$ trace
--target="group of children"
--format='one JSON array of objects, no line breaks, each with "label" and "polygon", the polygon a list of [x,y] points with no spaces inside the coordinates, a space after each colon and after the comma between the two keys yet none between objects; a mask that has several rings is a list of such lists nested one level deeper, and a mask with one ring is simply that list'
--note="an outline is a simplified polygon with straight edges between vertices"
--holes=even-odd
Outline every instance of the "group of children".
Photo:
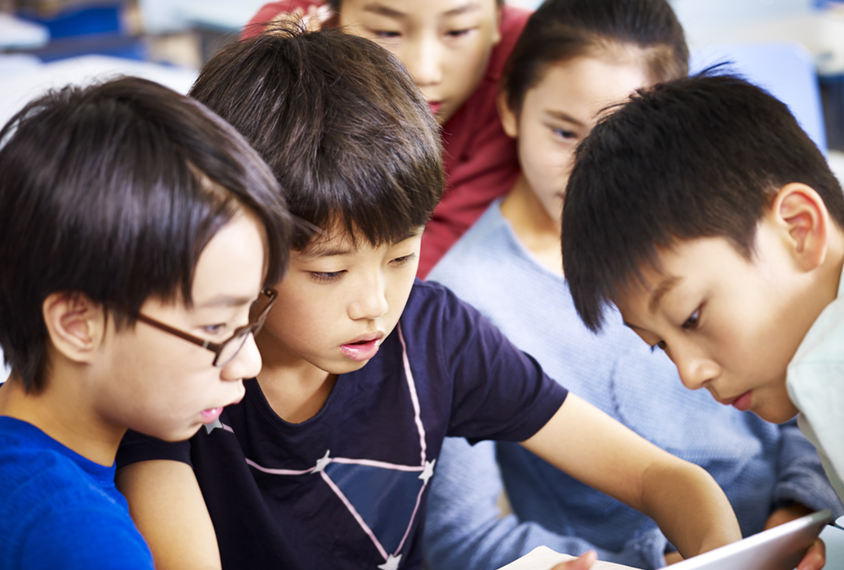
[{"label": "group of children", "polygon": [[[492,1],[341,0],[327,12],[301,0],[267,5],[246,28],[243,40],[223,49],[203,67],[188,99],[141,79],[122,79],[83,89],[69,87],[30,103],[0,133],[0,345],[13,373],[0,390],[0,566],[11,568],[358,568],[498,568],[542,543],[581,556],[563,568],[588,568],[596,557],[648,569],[701,553],[817,509],[842,510],[841,394],[833,349],[844,248],[844,195],[825,161],[782,104],[737,77],[706,75],[686,79],[688,52],[679,23],[665,0],[548,0],[532,15]],[[799,570],[823,566],[823,546],[815,543]],[[495,504],[504,486],[516,515],[500,518]],[[725,407],[682,388],[707,388]],[[666,353],[649,354],[635,335]]]}]

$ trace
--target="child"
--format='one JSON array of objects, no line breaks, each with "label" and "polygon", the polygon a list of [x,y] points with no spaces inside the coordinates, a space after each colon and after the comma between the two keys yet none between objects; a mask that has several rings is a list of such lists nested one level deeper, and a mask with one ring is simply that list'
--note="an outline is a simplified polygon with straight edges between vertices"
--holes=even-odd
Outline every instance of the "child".
[{"label": "child", "polygon": [[[682,389],[672,364],[665,358],[653,358],[614,313],[600,337],[587,331],[578,320],[562,272],[560,241],[563,194],[576,144],[589,133],[603,107],[626,98],[636,89],[686,75],[688,54],[682,30],[666,0],[547,0],[531,17],[507,65],[500,101],[504,129],[517,140],[524,171],[509,194],[491,207],[429,274],[429,280],[441,282],[487,317],[519,347],[536,357],[548,374],[591,403],[666,450],[706,468],[729,497],[745,535],[757,533],[767,525],[832,505],[841,510],[812,446],[793,423],[777,426],[719,405],[703,395]],[[449,437],[443,447],[431,493],[425,543],[430,565],[433,569],[498,568],[542,544],[573,555],[597,547],[600,559],[642,568],[660,568],[677,555],[655,525],[643,515],[557,471],[518,445],[482,443],[470,448],[464,440]],[[503,480],[515,515],[500,519],[497,503]]]},{"label": "child", "polygon": [[[526,10],[505,5],[502,0],[385,0],[375,3],[364,0],[331,0],[326,4],[317,0],[287,0],[264,5],[244,30],[244,37],[256,36],[271,20],[290,15],[295,18],[306,12],[312,28],[319,27],[326,16],[331,16],[325,24],[342,26],[344,30],[372,39],[399,57],[414,78],[441,126],[447,184],[440,203],[434,211],[423,235],[418,275],[423,278],[447,250],[480,216],[491,202],[509,191],[518,175],[518,163],[514,143],[502,130],[496,108],[497,87],[503,67],[529,15]],[[323,10],[316,14],[317,5]]]},{"label": "child", "polygon": [[[217,429],[203,430],[188,443],[174,446],[139,442],[127,448],[123,463],[146,460],[121,468],[120,479],[141,529],[162,567],[184,567],[196,561],[191,544],[205,551],[219,544],[223,568],[421,568],[421,534],[429,483],[446,434],[473,439],[494,438],[518,441],[574,476],[652,514],[687,556],[739,538],[739,529],[724,494],[703,470],[679,460],[645,442],[546,377],[534,361],[514,348],[486,321],[441,286],[414,281],[421,231],[440,194],[443,181],[436,125],[419,93],[397,59],[369,40],[331,30],[306,34],[277,32],[231,46],[207,63],[191,93],[232,122],[270,161],[293,212],[310,223],[310,230],[294,234],[290,271],[278,287],[278,302],[258,340],[265,366],[258,379],[247,381],[244,401],[225,410]],[[195,488],[198,482],[209,511],[181,509],[157,496],[160,488]],[[209,514],[217,537],[200,532],[209,528]],[[182,469],[190,462],[196,477]]]},{"label": "child", "polygon": [[837,368],[836,330],[840,329],[840,276],[844,259],[844,196],[825,159],[781,102],[737,77],[704,75],[659,86],[651,92],[642,93],[598,126],[582,146],[569,185],[563,217],[563,256],[575,306],[588,327],[598,331],[604,319],[602,305],[615,301],[627,325],[651,346],[662,350],[674,361],[685,386],[692,389],[706,387],[717,401],[773,422],[785,422],[800,411],[799,424],[818,450],[839,497],[844,498],[844,425],[840,416],[844,394]]},{"label": "child", "polygon": [[286,264],[290,221],[272,173],[241,136],[202,106],[159,85],[140,79],[122,79],[83,89],[68,87],[29,103],[0,132],[0,264],[0,345],[13,373],[0,389],[0,477],[4,483],[0,510],[0,567],[7,569],[40,568],[153,568],[151,553],[130,518],[126,502],[114,487],[114,458],[127,427],[170,441],[189,438],[204,424],[213,423],[225,407],[243,398],[242,378],[256,375],[262,363],[252,336],[271,305],[271,298],[260,300],[258,320],[249,321],[249,310],[266,281],[278,281]]}]

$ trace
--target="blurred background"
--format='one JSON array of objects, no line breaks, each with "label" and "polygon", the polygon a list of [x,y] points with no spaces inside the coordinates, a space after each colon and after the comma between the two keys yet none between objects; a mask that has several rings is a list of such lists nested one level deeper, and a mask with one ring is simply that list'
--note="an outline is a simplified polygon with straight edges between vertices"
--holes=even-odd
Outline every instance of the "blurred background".
[{"label": "blurred background", "polygon": [[[228,42],[236,41],[238,32],[265,0],[31,0],[0,0],[0,126],[28,101],[48,89],[71,83],[83,84],[121,74],[147,77],[186,94],[203,62]],[[844,0],[670,0],[686,32],[692,52],[692,68],[698,70],[720,62],[731,62],[732,68],[787,103],[804,128],[828,158],[833,170],[844,182]],[[540,0],[506,0],[512,4],[535,8]],[[0,381],[6,377],[0,365]]]}]

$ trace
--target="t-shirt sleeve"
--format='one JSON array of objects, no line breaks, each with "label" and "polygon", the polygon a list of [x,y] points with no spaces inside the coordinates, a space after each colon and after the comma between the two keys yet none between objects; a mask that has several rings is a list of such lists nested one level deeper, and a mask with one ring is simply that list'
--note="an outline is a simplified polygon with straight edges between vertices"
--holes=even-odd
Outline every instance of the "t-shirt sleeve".
[{"label": "t-shirt sleeve", "polygon": [[173,460],[191,464],[190,453],[190,440],[177,442],[167,442],[129,430],[124,436],[120,444],[116,458],[116,465],[118,469],[135,462],[152,460]]},{"label": "t-shirt sleeve", "polygon": [[472,443],[485,439],[504,441],[523,441],[530,438],[545,425],[558,410],[566,398],[568,391],[546,375],[536,360],[518,349],[491,323],[476,310],[445,289],[445,307],[440,327],[442,363],[453,382],[452,411],[448,435],[465,437]]}]

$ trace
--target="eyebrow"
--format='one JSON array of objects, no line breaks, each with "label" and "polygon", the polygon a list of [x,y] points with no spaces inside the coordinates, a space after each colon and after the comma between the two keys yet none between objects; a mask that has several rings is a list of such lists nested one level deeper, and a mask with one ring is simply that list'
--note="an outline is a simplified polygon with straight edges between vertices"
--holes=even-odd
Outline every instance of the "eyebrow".
[{"label": "eyebrow", "polygon": [[580,127],[585,127],[585,124],[579,120],[561,111],[546,110],[545,114],[555,119],[565,121],[573,124]]},{"label": "eyebrow", "polygon": [[302,257],[309,259],[313,259],[336,256],[348,255],[352,253],[354,248],[347,245],[339,246],[332,246],[328,245],[324,246],[316,245],[301,253]]},{"label": "eyebrow", "polygon": [[245,305],[251,305],[255,300],[255,298],[250,296],[239,296],[220,294],[200,304],[196,305],[197,308],[230,307],[237,307]]},{"label": "eyebrow", "polygon": [[[371,12],[377,14],[396,19],[403,19],[407,18],[407,14],[383,4],[375,2],[364,6],[363,11]],[[442,15],[449,17],[466,13],[480,10],[480,4],[476,2],[471,1],[447,11]]]},{"label": "eyebrow", "polygon": [[672,290],[681,280],[680,278],[672,276],[673,277],[667,277],[661,281],[652,294],[648,306],[648,308],[651,313],[655,312],[665,294]]}]

